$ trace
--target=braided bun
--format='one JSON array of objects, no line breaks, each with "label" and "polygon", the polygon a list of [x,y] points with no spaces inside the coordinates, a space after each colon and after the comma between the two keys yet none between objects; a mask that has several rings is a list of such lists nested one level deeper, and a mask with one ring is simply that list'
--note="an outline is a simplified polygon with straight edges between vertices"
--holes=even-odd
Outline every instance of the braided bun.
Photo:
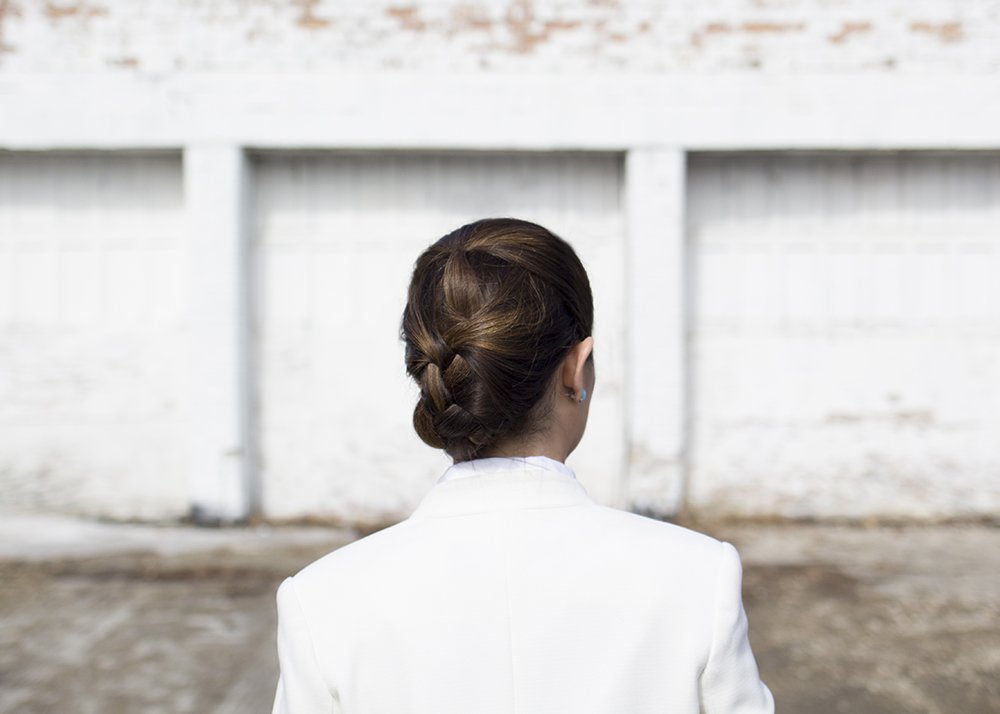
[{"label": "braided bun", "polygon": [[487,219],[466,225],[442,238],[422,254],[415,265],[402,325],[407,372],[419,385],[421,395],[414,412],[414,426],[419,436],[432,447],[443,449],[457,462],[481,457],[499,442],[532,432],[544,417],[544,402],[553,374],[571,347],[592,333],[593,306],[588,277],[578,257],[567,243],[537,224],[513,219]]}]

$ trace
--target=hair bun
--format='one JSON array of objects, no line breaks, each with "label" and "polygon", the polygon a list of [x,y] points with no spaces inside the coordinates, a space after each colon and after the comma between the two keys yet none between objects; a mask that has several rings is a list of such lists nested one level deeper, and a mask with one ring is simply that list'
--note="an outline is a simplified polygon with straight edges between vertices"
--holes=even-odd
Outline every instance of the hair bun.
[{"label": "hair bun", "polygon": [[553,373],[570,347],[591,334],[593,315],[592,297],[585,270],[570,246],[540,225],[513,219],[487,219],[466,225],[441,239],[424,252],[416,262],[402,323],[407,370],[420,387],[421,396],[414,412],[414,426],[423,441],[436,448],[444,448],[457,462],[476,458],[505,439],[520,436],[533,429],[545,411],[544,399]]}]

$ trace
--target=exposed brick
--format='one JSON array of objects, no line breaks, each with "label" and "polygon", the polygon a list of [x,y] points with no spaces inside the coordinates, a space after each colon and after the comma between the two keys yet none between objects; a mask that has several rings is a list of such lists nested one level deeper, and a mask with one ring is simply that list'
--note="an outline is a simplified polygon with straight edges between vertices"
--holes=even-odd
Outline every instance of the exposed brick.
[{"label": "exposed brick", "polygon": [[987,72],[1000,68],[1000,0],[911,2],[895,0],[875,4],[859,0],[820,4],[797,0],[779,3],[739,0],[692,4],[674,0],[657,4],[635,0],[534,0],[413,2],[386,0],[355,3],[344,0],[211,0],[182,4],[160,0],[51,0],[35,3],[0,0],[0,71],[168,72],[173,71],[350,71],[395,68],[414,70],[591,71],[796,73],[801,72],[873,73],[918,71]]}]

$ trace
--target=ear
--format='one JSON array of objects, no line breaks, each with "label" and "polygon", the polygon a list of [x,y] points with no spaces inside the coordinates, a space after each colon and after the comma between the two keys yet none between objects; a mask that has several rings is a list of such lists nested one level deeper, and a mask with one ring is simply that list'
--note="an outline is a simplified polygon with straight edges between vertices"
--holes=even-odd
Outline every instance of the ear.
[{"label": "ear", "polygon": [[586,363],[592,352],[594,343],[593,338],[589,336],[572,347],[562,364],[562,386],[567,393],[572,391],[575,401],[580,401],[585,387],[584,380],[584,370]]}]

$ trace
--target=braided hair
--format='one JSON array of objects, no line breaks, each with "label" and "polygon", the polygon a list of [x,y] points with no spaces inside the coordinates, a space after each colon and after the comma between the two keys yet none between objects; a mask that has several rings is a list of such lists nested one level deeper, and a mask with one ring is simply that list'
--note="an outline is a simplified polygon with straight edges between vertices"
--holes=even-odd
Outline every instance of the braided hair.
[{"label": "braided hair", "polygon": [[416,262],[401,326],[407,372],[421,388],[413,419],[417,434],[430,446],[443,449],[457,462],[479,458],[504,440],[529,434],[543,425],[550,405],[546,399],[552,377],[571,347],[591,334],[593,322],[593,302],[588,277],[577,255],[567,243],[539,225],[515,219],[484,219],[464,226],[441,238],[424,252]]}]

